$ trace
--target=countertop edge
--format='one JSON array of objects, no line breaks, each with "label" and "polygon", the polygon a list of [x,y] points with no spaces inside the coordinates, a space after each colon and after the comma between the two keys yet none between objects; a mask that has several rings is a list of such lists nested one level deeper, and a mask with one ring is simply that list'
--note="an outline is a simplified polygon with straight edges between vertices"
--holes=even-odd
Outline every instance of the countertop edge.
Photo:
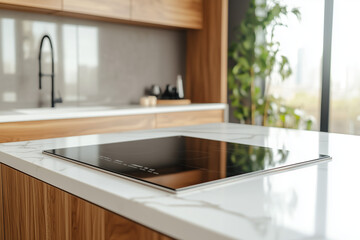
[{"label": "countertop edge", "polygon": [[136,106],[131,107],[131,105],[125,108],[117,108],[105,110],[96,110],[90,111],[76,112],[45,114],[18,114],[2,116],[0,114],[0,123],[22,122],[33,121],[53,120],[68,119],[88,118],[95,117],[127,116],[133,115],[152,114],[165,113],[180,112],[195,111],[218,110],[222,110],[227,111],[228,106],[224,103],[207,103],[203,104],[195,104],[187,105],[167,106],[143,107]]}]

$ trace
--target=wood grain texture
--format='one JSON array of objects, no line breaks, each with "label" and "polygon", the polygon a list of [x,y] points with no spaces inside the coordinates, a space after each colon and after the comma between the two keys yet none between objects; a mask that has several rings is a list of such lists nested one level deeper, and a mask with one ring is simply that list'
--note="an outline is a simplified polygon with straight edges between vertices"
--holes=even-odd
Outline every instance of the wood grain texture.
[{"label": "wood grain texture", "polygon": [[71,239],[84,239],[93,240],[104,239],[105,233],[105,220],[104,218],[105,210],[81,199],[70,195],[67,196],[70,197],[71,205]]},{"label": "wood grain texture", "polygon": [[198,111],[184,112],[180,112],[166,113],[156,114],[156,127],[159,128],[182,126],[201,124],[224,122],[224,110],[207,110],[205,111]]},{"label": "wood grain texture", "polygon": [[2,188],[2,184],[1,171],[2,165],[0,162],[0,240],[4,240],[4,223],[3,219],[4,221],[3,205]]},{"label": "wood grain texture", "polygon": [[[46,239],[63,240],[67,240],[71,239],[71,228],[70,224],[63,224],[66,223],[70,223],[72,215],[71,214],[71,208],[70,195],[63,191],[37,180],[35,180],[41,184],[39,187],[44,189],[45,192],[44,197],[45,198],[44,205],[44,212],[46,235]],[[21,176],[24,178],[23,181],[27,181],[27,177],[32,178],[27,175],[23,174]],[[10,168],[9,167],[10,171],[16,171]]]},{"label": "wood grain texture", "polygon": [[30,8],[36,8],[50,10],[56,10],[60,11],[62,7],[62,0],[0,0],[0,4],[4,4],[4,6],[8,5],[11,9],[11,6],[14,6],[14,8],[20,8],[22,7],[27,8],[26,10]]},{"label": "wood grain texture", "polygon": [[49,120],[39,121],[18,122],[8,123],[0,123],[0,142],[4,142],[23,141],[30,140],[51,138],[72,136],[105,133],[125,131],[144,129],[150,129],[155,127],[155,114],[147,114],[145,115],[122,116],[108,117],[82,118],[74,119]]},{"label": "wood grain texture", "polygon": [[202,27],[202,0],[132,0],[131,4],[131,20],[140,22],[151,23],[170,26],[186,28],[199,29]]},{"label": "wood grain texture", "polygon": [[200,29],[202,26],[202,0],[113,0],[0,0],[0,8],[22,11],[27,11],[45,13],[49,13],[57,15],[94,20],[145,26],[165,28],[177,28]]},{"label": "wood grain texture", "polygon": [[41,183],[17,171],[11,170],[3,164],[2,169],[3,194],[4,218],[4,225],[5,239],[38,239],[40,240],[45,239],[46,233],[44,226],[45,226],[44,205],[44,189]]},{"label": "wood grain texture", "polygon": [[68,12],[72,13],[85,14],[89,15],[106,17],[120,19],[125,19],[130,20],[130,0],[63,0],[63,12]]},{"label": "wood grain texture", "polygon": [[207,0],[203,2],[203,26],[201,30],[188,30],[187,34],[186,81],[186,98],[190,98],[193,103],[227,103],[227,42],[228,0]]},{"label": "wood grain texture", "polygon": [[191,100],[189,99],[180,99],[172,100],[158,99],[157,101],[157,105],[187,105],[191,104]]},{"label": "wood grain texture", "polygon": [[109,211],[105,211],[105,240],[115,240],[119,239],[130,240],[135,239],[168,240],[173,239],[167,236],[151,230],[139,224],[135,224],[135,223],[127,219],[113,213]]},{"label": "wood grain texture", "polygon": [[150,229],[79,198],[7,166],[3,165],[1,170],[3,185],[5,222],[4,227],[4,233],[5,239],[38,240],[48,239],[63,240],[102,240],[125,239],[149,239],[166,240],[171,238]]}]

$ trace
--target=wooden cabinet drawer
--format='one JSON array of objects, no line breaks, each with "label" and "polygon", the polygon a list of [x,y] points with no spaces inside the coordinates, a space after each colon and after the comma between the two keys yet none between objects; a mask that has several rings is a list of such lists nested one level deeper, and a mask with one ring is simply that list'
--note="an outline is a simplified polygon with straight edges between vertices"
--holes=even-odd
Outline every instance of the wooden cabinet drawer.
[{"label": "wooden cabinet drawer", "polygon": [[205,111],[199,111],[179,112],[156,114],[156,127],[159,128],[171,127],[191,125],[200,124],[211,123],[224,122],[224,110],[207,110]]},{"label": "wooden cabinet drawer", "polygon": [[148,23],[159,24],[169,26],[189,28],[200,29],[202,26],[202,0],[132,0],[131,13],[131,20]]},{"label": "wooden cabinet drawer", "polygon": [[34,121],[23,122],[1,123],[0,126],[0,142],[4,142],[23,141],[30,140],[51,138],[72,136],[105,133],[136,130],[145,129],[150,129],[155,127],[155,114],[147,114],[145,115],[122,116],[110,117],[97,117],[89,118],[69,119]]},{"label": "wooden cabinet drawer", "polygon": [[49,120],[0,123],[0,143],[41,139],[75,136],[82,135],[107,133],[147,129],[183,126],[201,124],[223,122],[224,120],[224,110],[204,110],[200,111],[174,112],[168,113],[135,115],[123,116],[99,117],[68,119]]},{"label": "wooden cabinet drawer", "polygon": [[66,12],[90,15],[94,16],[107,17],[112,18],[130,20],[130,0],[63,0],[63,11]]}]

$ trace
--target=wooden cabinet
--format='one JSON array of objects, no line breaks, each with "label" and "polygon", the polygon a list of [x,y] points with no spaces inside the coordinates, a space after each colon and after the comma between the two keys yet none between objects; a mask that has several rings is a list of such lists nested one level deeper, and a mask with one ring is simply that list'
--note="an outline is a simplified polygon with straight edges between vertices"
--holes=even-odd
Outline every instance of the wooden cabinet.
[{"label": "wooden cabinet", "polygon": [[202,0],[132,0],[131,4],[131,20],[140,22],[158,24],[169,26],[188,28],[199,29],[202,27]]},{"label": "wooden cabinet", "polygon": [[5,228],[0,233],[4,235],[4,239],[39,240],[52,239],[67,240],[71,239],[88,240],[133,239],[151,239],[166,240],[170,238],[162,234],[111,212],[43,182],[9,167],[5,165],[0,166],[3,185],[3,194],[4,224],[0,224]]},{"label": "wooden cabinet", "polygon": [[119,0],[103,0],[99,1],[95,0],[63,0],[63,8],[60,14],[65,15],[70,15],[75,17],[79,16],[84,17],[83,14],[84,14],[91,18],[93,16],[109,18],[114,21],[119,20],[127,20],[128,23],[135,23],[167,26],[196,29],[200,29],[202,25],[202,0]]},{"label": "wooden cabinet", "polygon": [[5,7],[17,10],[31,10],[37,12],[55,12],[55,14],[76,17],[102,20],[118,22],[118,21],[132,24],[151,25],[155,25],[193,29],[201,29],[203,19],[202,14],[203,0],[0,0],[0,7]]},{"label": "wooden cabinet", "polygon": [[187,37],[186,72],[186,98],[190,98],[193,103],[227,103],[227,66],[228,52],[227,48],[228,22],[228,0],[205,0],[203,4],[203,26],[201,30],[187,30]]},{"label": "wooden cabinet", "polygon": [[76,14],[83,14],[95,16],[112,18],[130,20],[130,0],[63,0],[63,12],[73,13]]},{"label": "wooden cabinet", "polygon": [[16,8],[29,8],[26,10],[33,8],[37,8],[43,10],[56,10],[60,11],[62,8],[62,0],[0,0],[0,4],[4,4],[6,6]]},{"label": "wooden cabinet", "polygon": [[0,143],[8,142],[21,141],[52,138],[105,133],[119,132],[137,130],[181,126],[220,122],[224,122],[224,110],[205,110],[203,111],[197,111],[179,112],[155,114],[149,114],[122,116],[102,117],[50,120],[35,121],[0,123]]},{"label": "wooden cabinet", "polygon": [[156,127],[159,128],[174,127],[179,126],[183,126],[199,124],[212,123],[223,122],[224,120],[224,111],[222,110],[208,110],[206,111],[202,111],[180,112],[169,113],[157,114],[156,117]]},{"label": "wooden cabinet", "polygon": [[22,122],[0,123],[0,142],[4,142],[23,141],[30,140],[51,138],[72,136],[92,134],[106,133],[126,131],[155,128],[155,116],[151,114],[145,115],[120,116],[108,117],[95,117],[89,118],[67,119],[54,120],[32,121]]}]

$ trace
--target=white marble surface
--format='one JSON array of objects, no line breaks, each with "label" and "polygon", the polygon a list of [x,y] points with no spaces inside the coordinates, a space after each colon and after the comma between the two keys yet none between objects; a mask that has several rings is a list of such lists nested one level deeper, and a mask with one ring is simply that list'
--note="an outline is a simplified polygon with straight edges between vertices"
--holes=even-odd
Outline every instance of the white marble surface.
[{"label": "white marble surface", "polygon": [[[271,128],[224,123],[132,132],[74,137],[0,144],[0,158],[1,162],[126,217],[170,236],[181,239],[352,239],[360,239],[359,225],[360,207],[359,173],[360,165],[358,151],[360,144],[360,137],[345,135]],[[328,154],[334,157],[332,161],[285,172],[265,175],[179,195],[174,195],[114,176],[41,154],[42,150],[47,149],[86,145],[176,135],[191,136],[278,148],[283,148],[296,152],[310,152]]]},{"label": "white marble surface", "polygon": [[66,119],[77,118],[99,117],[116,116],[147,114],[174,112],[190,111],[213,110],[220,109],[227,110],[227,104],[217,103],[206,103],[207,104],[174,105],[165,105],[150,107],[145,107],[138,105],[127,105],[116,107],[106,106],[84,107],[66,107],[46,108],[24,109],[17,109],[4,111],[0,111],[0,123],[11,122],[46,120]]}]

